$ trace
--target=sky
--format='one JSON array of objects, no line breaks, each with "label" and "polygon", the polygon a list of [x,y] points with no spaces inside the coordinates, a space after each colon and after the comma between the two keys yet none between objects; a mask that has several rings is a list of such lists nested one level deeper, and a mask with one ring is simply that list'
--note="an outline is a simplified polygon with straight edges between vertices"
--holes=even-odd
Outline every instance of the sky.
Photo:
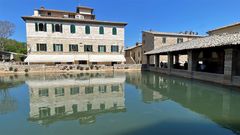
[{"label": "sky", "polygon": [[48,9],[55,9],[60,10],[75,11],[78,5],[92,7],[95,9],[96,19],[106,21],[127,22],[128,24],[125,30],[125,46],[133,46],[137,42],[141,42],[141,32],[145,30],[151,30],[165,32],[170,32],[193,31],[203,35],[205,35],[207,31],[218,27],[234,23],[240,21],[240,0],[0,0],[0,20],[6,20],[15,24],[16,28],[14,35],[10,38],[25,42],[26,40],[26,30],[24,21],[21,18],[21,16],[29,16],[33,15],[33,10],[43,6]]}]

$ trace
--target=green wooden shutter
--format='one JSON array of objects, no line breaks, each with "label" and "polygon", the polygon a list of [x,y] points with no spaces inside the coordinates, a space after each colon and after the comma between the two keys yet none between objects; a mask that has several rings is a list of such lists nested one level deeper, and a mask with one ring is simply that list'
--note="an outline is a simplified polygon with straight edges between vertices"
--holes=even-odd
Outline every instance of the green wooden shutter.
[{"label": "green wooden shutter", "polygon": [[53,51],[56,51],[55,44],[53,44]]},{"label": "green wooden shutter", "polygon": [[38,48],[40,48],[38,43],[37,46],[37,51],[41,50]]},{"label": "green wooden shutter", "polygon": [[62,24],[60,24],[60,31],[62,34],[63,31]]},{"label": "green wooden shutter", "polygon": [[70,27],[71,31],[71,33],[76,33],[75,25],[71,25]]},{"label": "green wooden shutter", "polygon": [[112,34],[115,35],[117,35],[117,28],[115,26],[112,30]]},{"label": "green wooden shutter", "polygon": [[100,27],[99,28],[99,34],[104,34],[104,27],[102,26]]},{"label": "green wooden shutter", "polygon": [[52,26],[52,32],[55,32],[55,28],[53,23]]},{"label": "green wooden shutter", "polygon": [[37,33],[38,29],[38,23],[35,23],[35,30]]},{"label": "green wooden shutter", "polygon": [[63,45],[61,43],[61,51],[63,51]]},{"label": "green wooden shutter", "polygon": [[90,26],[85,26],[85,32],[86,34],[90,34]]},{"label": "green wooden shutter", "polygon": [[44,27],[44,31],[47,32],[47,24],[45,22]]}]

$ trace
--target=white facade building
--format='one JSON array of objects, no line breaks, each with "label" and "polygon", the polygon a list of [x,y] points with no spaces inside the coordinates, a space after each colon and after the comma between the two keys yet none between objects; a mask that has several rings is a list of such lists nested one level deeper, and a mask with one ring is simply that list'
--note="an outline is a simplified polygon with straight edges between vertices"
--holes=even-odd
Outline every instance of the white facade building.
[{"label": "white facade building", "polygon": [[116,63],[123,63],[126,61],[124,57],[124,34],[126,23],[101,21],[95,20],[95,16],[92,8],[84,7],[77,7],[77,12],[70,12],[55,10],[51,10],[43,8],[34,11],[34,16],[26,16],[22,17],[26,24],[27,41],[28,51],[28,56],[25,62],[36,64],[101,64],[112,65]]}]

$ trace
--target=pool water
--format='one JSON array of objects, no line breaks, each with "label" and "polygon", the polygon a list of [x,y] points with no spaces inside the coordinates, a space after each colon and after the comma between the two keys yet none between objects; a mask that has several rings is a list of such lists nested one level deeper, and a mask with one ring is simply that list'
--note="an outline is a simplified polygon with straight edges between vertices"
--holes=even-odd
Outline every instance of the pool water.
[{"label": "pool water", "polygon": [[113,72],[107,73],[75,74],[44,74],[14,75],[0,76],[0,135],[100,135],[156,135],[160,134],[179,135],[187,135],[191,134],[196,135],[232,135],[240,133],[240,97],[239,88],[225,87],[221,85],[191,80],[149,72],[133,72],[129,73]]}]

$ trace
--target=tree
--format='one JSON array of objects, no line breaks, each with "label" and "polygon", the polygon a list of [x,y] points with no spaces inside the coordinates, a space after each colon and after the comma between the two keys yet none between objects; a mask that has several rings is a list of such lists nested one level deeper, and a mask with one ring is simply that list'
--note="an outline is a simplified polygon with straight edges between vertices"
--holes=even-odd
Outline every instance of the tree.
[{"label": "tree", "polygon": [[12,23],[8,21],[1,21],[0,19],[0,50],[4,50],[4,46],[6,39],[7,39],[14,33],[15,29],[15,25]]}]

